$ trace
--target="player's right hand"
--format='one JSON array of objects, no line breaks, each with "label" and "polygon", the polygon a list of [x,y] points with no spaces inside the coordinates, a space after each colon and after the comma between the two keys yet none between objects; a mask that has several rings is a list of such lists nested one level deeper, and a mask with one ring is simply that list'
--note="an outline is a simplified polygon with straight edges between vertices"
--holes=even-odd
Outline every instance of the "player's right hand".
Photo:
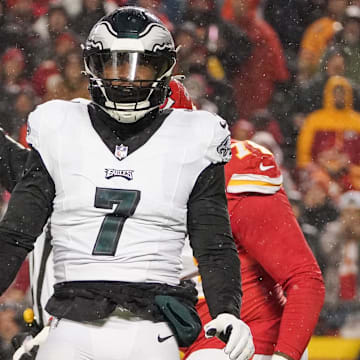
[{"label": "player's right hand", "polygon": [[252,335],[249,327],[242,321],[231,314],[226,313],[222,313],[204,326],[205,336],[208,338],[216,336],[223,340],[224,338],[228,338],[227,343],[224,350],[231,360],[249,360],[255,352]]}]

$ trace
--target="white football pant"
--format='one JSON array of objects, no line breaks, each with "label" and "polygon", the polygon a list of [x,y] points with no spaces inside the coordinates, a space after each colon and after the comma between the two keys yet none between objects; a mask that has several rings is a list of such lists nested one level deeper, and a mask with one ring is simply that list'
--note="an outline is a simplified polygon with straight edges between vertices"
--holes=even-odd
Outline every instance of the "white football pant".
[{"label": "white football pant", "polygon": [[120,312],[116,311],[116,315],[112,315],[106,319],[90,322],[78,322],[62,319],[56,325],[51,327],[47,340],[40,347],[36,360],[137,360],[141,359],[148,360],[180,360],[179,352],[177,343],[168,325],[164,322],[156,323],[133,316],[128,312]]}]

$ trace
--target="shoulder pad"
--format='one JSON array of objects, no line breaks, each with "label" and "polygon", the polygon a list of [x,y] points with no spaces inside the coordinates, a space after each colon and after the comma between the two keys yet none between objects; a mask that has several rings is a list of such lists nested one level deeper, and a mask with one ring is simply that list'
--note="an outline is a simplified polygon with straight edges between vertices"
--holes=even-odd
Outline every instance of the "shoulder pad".
[{"label": "shoulder pad", "polygon": [[76,102],[60,100],[52,100],[37,106],[34,111],[30,113],[27,124],[27,134],[26,141],[39,151],[42,145],[42,139],[46,139],[46,142],[51,141],[49,137],[56,133],[63,123],[65,121],[73,121],[73,117],[70,112],[82,111],[88,107],[84,102]]},{"label": "shoulder pad", "polygon": [[71,102],[79,103],[87,105],[91,103],[92,102],[88,99],[82,98],[73,98],[75,99],[71,99]]},{"label": "shoulder pad", "polygon": [[231,146],[232,154],[232,158],[225,168],[226,184],[228,193],[236,193],[253,192],[267,194],[272,194],[277,192],[282,187],[282,177],[281,172],[276,162],[273,154],[266,148],[251,141],[236,141],[232,140]]}]

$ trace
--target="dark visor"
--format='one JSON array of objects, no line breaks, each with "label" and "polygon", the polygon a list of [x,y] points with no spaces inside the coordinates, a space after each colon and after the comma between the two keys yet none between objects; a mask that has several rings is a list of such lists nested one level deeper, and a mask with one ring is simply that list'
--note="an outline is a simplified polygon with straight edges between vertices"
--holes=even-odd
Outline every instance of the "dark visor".
[{"label": "dark visor", "polygon": [[134,52],[124,52],[108,51],[89,55],[86,59],[87,65],[92,73],[97,77],[103,79],[118,79],[130,81],[147,80],[149,81],[159,79],[170,67],[170,61],[165,57],[146,55],[144,53]]}]

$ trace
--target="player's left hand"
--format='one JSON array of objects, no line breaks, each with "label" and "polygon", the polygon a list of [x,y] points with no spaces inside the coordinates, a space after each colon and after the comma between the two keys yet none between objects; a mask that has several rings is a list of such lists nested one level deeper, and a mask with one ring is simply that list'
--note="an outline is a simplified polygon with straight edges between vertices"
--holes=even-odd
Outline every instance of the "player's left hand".
[{"label": "player's left hand", "polygon": [[205,336],[208,338],[216,336],[227,343],[224,350],[227,355],[229,355],[230,360],[247,360],[251,358],[255,350],[252,335],[249,327],[242,321],[231,314],[226,313],[222,313],[204,326]]}]

